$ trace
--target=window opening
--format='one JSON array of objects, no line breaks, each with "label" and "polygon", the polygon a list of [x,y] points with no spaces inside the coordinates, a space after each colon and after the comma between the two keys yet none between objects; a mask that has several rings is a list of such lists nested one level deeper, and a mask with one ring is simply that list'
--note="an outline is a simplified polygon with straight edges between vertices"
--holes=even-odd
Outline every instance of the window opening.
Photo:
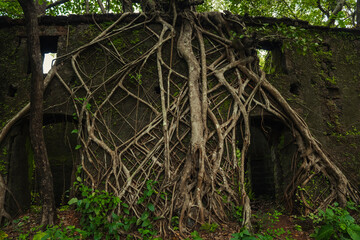
[{"label": "window opening", "polygon": [[265,41],[259,43],[257,49],[257,54],[259,58],[260,62],[260,68],[267,74],[273,74],[276,72],[286,72],[285,57],[282,51],[280,42],[275,42]]},{"label": "window opening", "polygon": [[43,63],[43,73],[46,74],[48,73],[55,62],[56,56],[57,58],[57,53],[45,53]]},{"label": "window opening", "polygon": [[264,71],[265,71],[265,67],[266,61],[267,56],[271,53],[270,51],[263,49],[257,49],[257,54],[259,58],[259,62],[260,68]]},{"label": "window opening", "polygon": [[42,56],[43,64],[43,73],[46,74],[48,73],[54,63],[57,56],[57,52],[58,36],[41,36],[40,39],[41,52]]}]

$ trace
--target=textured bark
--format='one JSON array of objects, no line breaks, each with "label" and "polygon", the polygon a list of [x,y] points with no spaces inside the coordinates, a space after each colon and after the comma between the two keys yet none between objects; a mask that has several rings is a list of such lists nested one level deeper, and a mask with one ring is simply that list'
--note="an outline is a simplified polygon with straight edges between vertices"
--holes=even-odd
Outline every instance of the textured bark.
[{"label": "textured bark", "polygon": [[360,0],[357,0],[355,14],[355,20],[356,22],[355,27],[358,28],[360,27]]},{"label": "textured bark", "polygon": [[[192,212],[189,210],[185,211],[189,205],[188,201],[194,200],[193,206],[197,206],[199,215],[199,222],[203,223],[205,219],[204,216],[204,210],[201,199],[202,186],[204,179],[205,168],[204,164],[205,152],[204,124],[202,114],[204,110],[206,115],[206,109],[202,109],[202,104],[199,84],[200,76],[200,66],[193,52],[191,42],[193,31],[193,21],[190,21],[185,18],[179,38],[178,45],[178,49],[180,53],[185,60],[188,66],[188,75],[189,97],[191,124],[191,141],[190,148],[187,155],[187,163],[184,169],[184,176],[180,182],[180,191],[183,199],[185,199],[180,218],[180,231],[185,232],[182,225],[183,219],[187,215],[191,216]],[[189,186],[191,182],[189,181],[190,173],[194,167],[198,169],[197,176],[197,182],[195,190],[191,191]],[[187,17],[191,17],[190,13]],[[197,218],[197,216],[193,216],[192,217]]]},{"label": "textured bark", "polygon": [[[69,85],[61,78],[62,70],[56,73],[57,78],[68,92],[78,118],[78,138],[81,145],[81,163],[84,174],[84,182],[94,188],[101,188],[113,193],[129,206],[130,212],[139,216],[152,203],[155,209],[151,214],[155,217],[162,216],[157,222],[161,235],[173,230],[174,220],[177,216],[179,230],[183,237],[205,222],[223,224],[233,220],[232,215],[235,206],[243,206],[243,225],[251,230],[251,207],[246,185],[246,159],[251,137],[251,115],[256,108],[271,115],[289,128],[293,135],[298,151],[292,160],[294,168],[293,178],[283,195],[291,211],[292,207],[305,214],[327,206],[336,201],[344,204],[347,198],[359,203],[359,194],[327,155],[321,150],[321,146],[311,134],[305,122],[291,107],[281,95],[265,78],[265,73],[259,69],[259,60],[254,49],[255,42],[248,44],[245,38],[239,39],[241,48],[234,47],[228,24],[234,22],[240,27],[236,34],[241,34],[246,25],[237,16],[218,13],[197,14],[191,11],[188,4],[177,10],[174,2],[172,25],[155,12],[144,12],[122,25],[122,21],[132,14],[126,13],[90,42],[67,54],[72,67],[80,85]],[[145,39],[156,39],[153,45],[145,46],[143,52],[130,61],[121,51],[113,51],[101,44],[118,35],[131,33],[135,29],[140,29]],[[93,79],[84,78],[84,74],[89,76],[92,70],[81,67],[89,64],[89,58],[85,52],[98,43],[104,50],[104,56],[114,58],[118,63],[118,71],[106,79],[99,79],[99,85],[94,85]],[[143,72],[151,58],[156,59],[157,71],[153,71],[153,78],[144,80],[158,81],[161,100],[156,96],[146,96],[139,93],[140,85],[133,89],[130,75]],[[126,103],[126,98],[116,99],[120,92],[142,104],[134,108],[135,113],[146,109],[151,117],[147,120],[136,116],[133,122],[123,115],[121,105]],[[309,184],[317,175],[325,180],[318,185],[325,193],[318,191],[315,198],[310,198],[300,189],[310,189],[314,186]],[[122,138],[114,125],[114,119],[126,122],[134,131],[134,135]],[[153,191],[145,202],[138,203],[142,193],[149,192],[150,187]],[[147,121],[145,126],[139,130],[138,121]],[[98,96],[100,89],[106,89],[103,99]],[[150,28],[148,24],[158,24],[163,29]],[[305,205],[296,206],[296,200],[301,200]],[[129,50],[135,46],[131,43],[125,43]],[[108,63],[104,63],[101,71],[106,71]],[[163,57],[169,46],[170,56]],[[111,108],[111,120],[106,116]],[[237,130],[241,132],[241,138],[237,139]],[[90,110],[87,103],[94,103]],[[77,99],[87,99],[81,103]],[[116,211],[122,212],[120,205]],[[312,201],[311,207],[306,201]],[[237,140],[242,141],[240,146]]]},{"label": "textured bark", "polygon": [[43,125],[43,98],[44,86],[42,68],[42,64],[40,47],[39,30],[37,15],[38,4],[35,1],[19,0],[19,2],[24,11],[26,22],[28,50],[29,54],[31,69],[31,82],[30,105],[30,139],[34,153],[36,168],[40,181],[40,192],[42,200],[42,212],[41,225],[45,226],[54,224],[55,216],[55,205],[53,189],[53,181],[45,143],[42,129]]},{"label": "textured bark", "polygon": [[130,0],[123,0],[121,1],[122,5],[123,12],[133,12],[132,1]]},{"label": "textured bark", "polygon": [[9,220],[11,220],[11,216],[6,212],[5,207],[5,199],[7,188],[4,180],[2,176],[0,174],[0,226],[2,223],[2,218],[4,217],[8,219]]},{"label": "textured bark", "polygon": [[341,11],[345,3],[345,0],[338,0],[337,3],[330,16],[330,19],[327,25],[328,25],[328,27],[332,26],[335,22],[336,15]]}]

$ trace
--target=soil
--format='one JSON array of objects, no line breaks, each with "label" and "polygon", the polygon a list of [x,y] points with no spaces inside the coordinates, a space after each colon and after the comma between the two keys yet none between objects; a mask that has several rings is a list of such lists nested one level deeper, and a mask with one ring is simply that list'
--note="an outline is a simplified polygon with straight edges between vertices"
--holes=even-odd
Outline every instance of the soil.
[{"label": "soil", "polygon": [[[273,214],[273,208],[267,212],[263,209],[259,209],[253,212],[254,219],[253,226],[255,231],[259,231],[260,228],[263,234],[264,231],[282,229],[287,233],[279,236],[275,239],[290,239],[305,240],[312,239],[308,236],[313,232],[313,227],[311,221],[291,215],[282,214],[278,216],[276,220],[272,220],[276,214]],[[40,221],[40,213],[32,211],[21,216],[10,224],[1,228],[0,232],[2,231],[8,235],[6,239],[18,239],[21,234],[29,233],[32,228],[32,233],[25,239],[31,239],[36,232],[40,230],[38,224]],[[212,233],[210,230],[194,229],[194,231],[198,231],[200,237],[205,240],[224,240],[232,238],[232,234],[240,231],[240,225],[237,223],[230,223],[228,224],[224,224],[216,227],[216,228]],[[74,210],[70,209],[58,210],[58,216],[57,223],[64,227],[71,225],[80,228],[80,214]],[[171,235],[163,239],[175,240],[182,239],[178,231],[174,231]],[[266,204],[262,203],[262,208],[268,208]],[[0,233],[0,239],[2,238]],[[193,239],[190,236],[189,239]]]}]

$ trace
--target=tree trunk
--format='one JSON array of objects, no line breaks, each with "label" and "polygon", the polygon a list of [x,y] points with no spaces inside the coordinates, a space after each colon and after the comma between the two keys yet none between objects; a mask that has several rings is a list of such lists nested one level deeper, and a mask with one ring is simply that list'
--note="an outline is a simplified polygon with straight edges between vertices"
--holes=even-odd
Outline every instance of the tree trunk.
[{"label": "tree trunk", "polygon": [[360,0],[357,0],[355,14],[355,26],[356,28],[360,28]]},{"label": "tree trunk", "polygon": [[55,205],[53,189],[53,181],[45,143],[42,129],[43,125],[43,94],[44,88],[40,44],[39,33],[39,29],[37,15],[38,5],[36,1],[22,0],[18,0],[24,12],[26,22],[28,51],[30,60],[31,72],[30,115],[30,138],[34,153],[37,174],[38,174],[40,181],[40,192],[42,200],[42,212],[41,225],[45,226],[54,224],[55,216]]}]

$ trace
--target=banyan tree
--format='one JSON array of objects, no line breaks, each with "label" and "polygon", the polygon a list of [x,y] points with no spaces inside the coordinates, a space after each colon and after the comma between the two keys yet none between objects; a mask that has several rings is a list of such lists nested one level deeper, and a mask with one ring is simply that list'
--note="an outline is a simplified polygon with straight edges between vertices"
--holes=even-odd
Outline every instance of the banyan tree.
[{"label": "banyan tree", "polygon": [[[269,119],[288,132],[295,149],[292,156],[285,160],[290,166],[287,179],[278,191],[284,205],[291,211],[307,213],[322,208],[336,201],[343,205],[348,200],[359,201],[359,195],[345,176],[322,149],[320,143],[314,138],[305,122],[274,87],[266,80],[266,75],[260,68],[256,49],[258,41],[257,36],[249,34],[242,17],[220,12],[200,13],[193,11],[193,1],[171,1],[169,3],[143,4],[144,12],[138,13],[125,12],[112,24],[95,24],[92,30],[98,35],[86,43],[68,47],[68,52],[58,57],[56,64],[48,74],[46,81],[59,81],[68,93],[58,102],[67,101],[73,110],[77,125],[78,147],[83,181],[94,189],[103,189],[112,193],[129,206],[130,214],[140,216],[150,203],[154,207],[153,216],[157,217],[156,224],[164,235],[171,230],[171,219],[177,215],[179,231],[185,235],[192,227],[205,222],[225,223],[233,220],[231,213],[235,206],[243,206],[243,226],[251,228],[251,203],[248,195],[252,188],[247,184],[252,158],[248,155],[254,140],[251,129],[254,124],[258,124],[258,130],[272,136],[276,141],[280,141],[265,125]],[[122,212],[121,206],[115,211]]]}]

